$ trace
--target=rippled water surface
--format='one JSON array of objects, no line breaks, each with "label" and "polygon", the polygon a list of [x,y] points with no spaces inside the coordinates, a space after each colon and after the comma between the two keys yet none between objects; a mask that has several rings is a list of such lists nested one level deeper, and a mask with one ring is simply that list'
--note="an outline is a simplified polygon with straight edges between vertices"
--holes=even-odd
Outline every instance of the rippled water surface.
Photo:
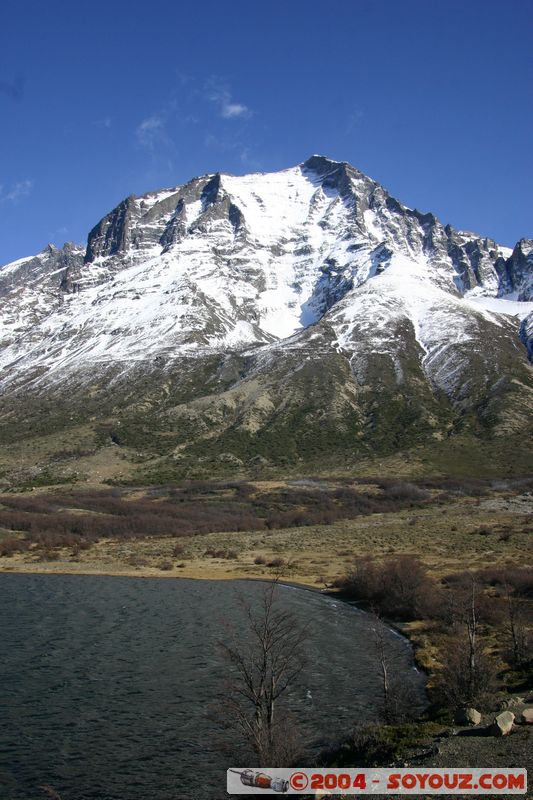
[{"label": "rippled water surface", "polygon": [[[261,583],[80,576],[1,574],[0,660],[0,797],[4,800],[39,800],[45,797],[38,787],[49,783],[67,800],[208,800],[225,797],[225,769],[231,765],[213,743],[213,729],[206,712],[222,693],[225,665],[216,647],[228,623],[245,631],[245,618],[239,595],[249,603],[257,603],[264,589]],[[315,749],[340,737],[356,720],[375,716],[380,694],[370,623],[367,615],[313,592],[282,586],[278,590],[280,603],[309,625],[306,668],[290,698],[293,710],[309,723]],[[391,659],[423,697],[422,679],[413,666],[411,650],[401,637],[387,630],[387,644]]]}]

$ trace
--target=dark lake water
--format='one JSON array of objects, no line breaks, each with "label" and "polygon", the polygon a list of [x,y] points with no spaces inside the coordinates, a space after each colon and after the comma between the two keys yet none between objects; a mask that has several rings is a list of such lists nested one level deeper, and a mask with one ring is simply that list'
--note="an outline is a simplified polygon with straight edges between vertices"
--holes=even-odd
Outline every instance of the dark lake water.
[{"label": "dark lake water", "polygon": [[[225,769],[232,765],[215,745],[212,725],[206,712],[221,695],[226,667],[216,646],[228,622],[238,627],[246,622],[238,594],[251,604],[258,602],[264,587],[261,583],[81,576],[0,574],[0,797],[4,800],[44,800],[39,785],[50,784],[67,800],[208,800],[226,797]],[[358,721],[375,717],[380,695],[369,616],[340,602],[306,590],[280,586],[279,602],[309,626],[306,667],[289,699],[297,715],[308,724],[314,750],[341,737]],[[387,630],[387,649],[396,668],[423,698],[423,677],[414,669],[411,649],[399,635]]]}]

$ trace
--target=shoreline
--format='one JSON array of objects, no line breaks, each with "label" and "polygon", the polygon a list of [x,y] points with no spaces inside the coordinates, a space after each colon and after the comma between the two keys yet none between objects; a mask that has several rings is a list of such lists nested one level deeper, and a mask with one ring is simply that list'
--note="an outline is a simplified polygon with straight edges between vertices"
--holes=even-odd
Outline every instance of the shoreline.
[{"label": "shoreline", "polygon": [[[32,567],[21,569],[18,564],[14,569],[0,567],[0,575],[6,574],[17,575],[70,575],[84,577],[125,577],[139,579],[147,579],[211,581],[256,581],[269,583],[273,580],[267,576],[249,575],[217,575],[217,577],[208,577],[201,575],[177,574],[173,572],[150,571],[93,570],[70,570],[63,568],[41,569]],[[280,579],[279,584],[292,586],[325,595],[327,590],[322,590],[296,578],[291,580]]]}]

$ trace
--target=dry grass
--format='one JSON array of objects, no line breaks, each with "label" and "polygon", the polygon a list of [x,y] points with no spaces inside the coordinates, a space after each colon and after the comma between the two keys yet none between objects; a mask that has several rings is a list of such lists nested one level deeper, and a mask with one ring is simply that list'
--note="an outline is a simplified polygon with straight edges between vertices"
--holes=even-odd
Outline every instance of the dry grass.
[{"label": "dry grass", "polygon": [[[183,551],[174,555],[176,540],[168,537],[154,537],[126,541],[102,540],[88,550],[74,553],[68,547],[54,552],[51,560],[41,561],[37,552],[15,554],[8,558],[0,558],[0,569],[14,571],[97,573],[216,579],[251,577],[260,578],[273,573],[266,564],[280,558],[288,563],[287,578],[299,583],[319,587],[334,580],[359,556],[371,554],[379,558],[394,554],[411,554],[419,557],[433,576],[438,577],[464,568],[474,569],[511,563],[522,565],[531,564],[532,519],[530,503],[514,504],[492,497],[479,501],[466,498],[448,504],[339,521],[332,524],[285,529],[201,534],[181,540]],[[160,570],[158,564],[171,560],[173,569]],[[254,563],[259,558],[267,563]]]}]

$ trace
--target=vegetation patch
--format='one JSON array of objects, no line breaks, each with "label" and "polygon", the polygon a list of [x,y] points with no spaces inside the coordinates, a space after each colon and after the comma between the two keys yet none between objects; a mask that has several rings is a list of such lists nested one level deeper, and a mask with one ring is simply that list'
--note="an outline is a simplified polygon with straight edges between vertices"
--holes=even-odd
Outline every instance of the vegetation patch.
[{"label": "vegetation patch", "polygon": [[0,496],[0,528],[17,534],[1,545],[0,555],[10,555],[17,551],[26,551],[30,547],[39,547],[47,551],[63,547],[88,547],[102,539],[130,539],[148,537],[187,537],[211,532],[261,530],[267,530],[331,524],[338,520],[423,506],[430,501],[430,492],[409,484],[383,485],[378,492],[363,485],[339,485],[334,482],[323,482],[319,487],[313,482],[307,487],[286,485],[279,488],[258,490],[257,486],[247,482],[195,482],[179,485],[148,488],[139,494],[120,489],[59,491],[34,495],[7,494]]}]

